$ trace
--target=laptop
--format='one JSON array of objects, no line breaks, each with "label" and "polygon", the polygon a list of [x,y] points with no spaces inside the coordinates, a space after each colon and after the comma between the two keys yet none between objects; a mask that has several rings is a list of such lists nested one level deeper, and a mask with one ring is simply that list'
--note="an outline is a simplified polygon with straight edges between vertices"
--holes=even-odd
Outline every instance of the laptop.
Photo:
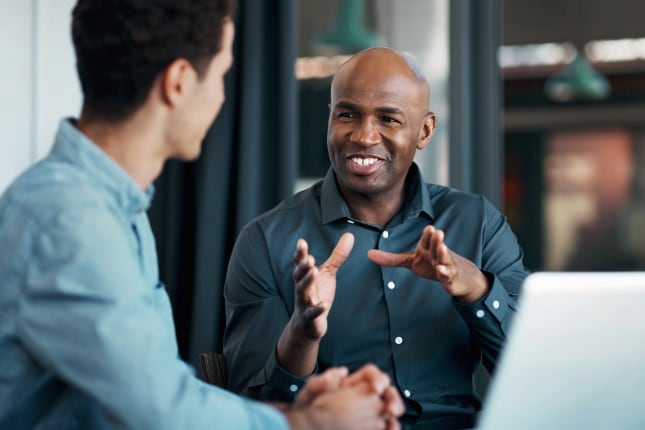
[{"label": "laptop", "polygon": [[545,272],[530,275],[525,281],[517,313],[477,424],[476,430],[527,430],[564,429],[605,430],[611,429],[630,430],[645,430],[645,272],[604,272],[600,273],[580,272]]}]

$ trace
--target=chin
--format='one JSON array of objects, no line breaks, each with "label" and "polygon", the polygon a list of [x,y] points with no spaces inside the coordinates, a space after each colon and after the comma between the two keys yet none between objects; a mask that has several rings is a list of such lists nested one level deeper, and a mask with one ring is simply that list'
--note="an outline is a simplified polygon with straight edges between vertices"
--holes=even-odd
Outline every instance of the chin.
[{"label": "chin", "polygon": [[175,154],[173,158],[188,162],[196,160],[201,154],[201,143],[191,148],[184,148],[183,150],[179,151]]},{"label": "chin", "polygon": [[193,161],[197,159],[201,154],[201,145],[197,150],[187,155],[184,159],[186,161]]}]

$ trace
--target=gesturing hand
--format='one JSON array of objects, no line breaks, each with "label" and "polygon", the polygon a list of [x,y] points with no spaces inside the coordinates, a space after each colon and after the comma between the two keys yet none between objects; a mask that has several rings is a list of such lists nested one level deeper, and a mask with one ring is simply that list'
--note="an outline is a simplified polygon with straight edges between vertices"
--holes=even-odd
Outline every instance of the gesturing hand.
[{"label": "gesturing hand", "polygon": [[368,250],[368,258],[377,264],[384,266],[394,266],[405,267],[420,276],[440,282],[448,293],[463,302],[474,302],[483,296],[488,289],[488,282],[485,276],[472,262],[449,249],[444,242],[444,232],[428,224],[424,229],[415,251],[400,253],[391,253],[378,250]]},{"label": "gesturing hand", "polygon": [[328,259],[319,267],[315,267],[315,258],[308,253],[308,243],[303,239],[299,239],[293,258],[295,266],[293,273],[293,277],[295,285],[295,309],[292,320],[298,330],[307,337],[314,339],[319,339],[327,332],[327,317],[334,299],[336,286],[336,273],[349,255],[353,247],[354,237],[350,232],[342,235]]}]

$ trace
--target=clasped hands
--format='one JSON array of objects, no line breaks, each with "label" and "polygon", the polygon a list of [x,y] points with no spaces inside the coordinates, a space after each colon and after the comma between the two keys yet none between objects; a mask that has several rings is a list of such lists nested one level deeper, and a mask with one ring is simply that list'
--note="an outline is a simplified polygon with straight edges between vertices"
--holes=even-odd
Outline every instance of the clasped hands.
[{"label": "clasped hands", "polygon": [[[296,415],[295,417],[287,412],[287,416],[294,428],[370,430],[382,429],[387,430],[399,430],[400,426],[397,418],[403,414],[404,410],[403,402],[398,392],[390,383],[389,376],[370,363],[350,375],[345,367],[333,367],[320,374],[309,377],[290,408]],[[306,412],[298,416],[299,411]]]}]

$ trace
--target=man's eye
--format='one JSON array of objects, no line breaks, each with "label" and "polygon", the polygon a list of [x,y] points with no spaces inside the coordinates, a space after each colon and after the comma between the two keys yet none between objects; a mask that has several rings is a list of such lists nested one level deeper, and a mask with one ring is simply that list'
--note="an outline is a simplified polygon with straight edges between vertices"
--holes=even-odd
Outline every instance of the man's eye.
[{"label": "man's eye", "polygon": [[354,113],[348,112],[342,112],[337,115],[341,118],[356,118],[356,116]]},{"label": "man's eye", "polygon": [[397,122],[399,121],[394,118],[387,116],[383,116],[382,119],[383,122],[388,123],[399,123]]}]

